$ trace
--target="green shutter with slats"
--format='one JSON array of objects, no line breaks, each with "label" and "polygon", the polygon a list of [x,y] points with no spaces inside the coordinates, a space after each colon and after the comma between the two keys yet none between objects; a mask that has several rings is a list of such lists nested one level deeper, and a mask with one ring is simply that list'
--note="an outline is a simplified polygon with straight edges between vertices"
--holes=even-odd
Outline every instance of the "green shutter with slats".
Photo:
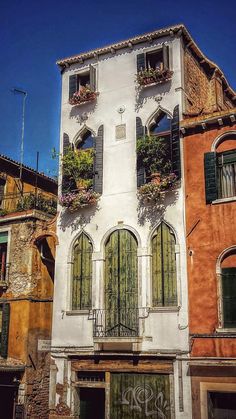
[{"label": "green shutter with slats", "polygon": [[106,244],[105,251],[105,297],[106,319],[106,326],[107,334],[119,336],[123,334],[131,335],[136,333],[138,300],[137,260],[137,242],[134,236],[127,230],[124,229],[115,231],[111,234]]},{"label": "green shutter with slats", "polygon": [[163,306],[177,306],[177,280],[176,267],[175,244],[175,238],[173,233],[169,227],[163,222],[158,227],[152,239],[152,303],[154,307]]},{"label": "green shutter with slats", "polygon": [[[145,184],[145,177],[146,179],[145,173],[145,169],[139,162],[137,158],[137,187],[139,187]],[[142,121],[140,117],[136,117],[136,143],[138,139],[138,138],[142,138],[144,135],[144,128],[142,124]]]},{"label": "green shutter with slats", "polygon": [[96,92],[96,70],[91,64],[90,66],[90,87],[92,91]]},{"label": "green shutter with slats", "polygon": [[77,81],[78,77],[77,74],[75,75],[71,75],[69,78],[69,98],[70,100],[73,96],[73,95],[77,90]]},{"label": "green shutter with slats", "polygon": [[236,270],[235,266],[230,268],[222,268],[222,291],[223,313],[223,322],[224,328],[236,328]]},{"label": "green shutter with slats", "polygon": [[139,54],[137,56],[137,72],[142,71],[140,70],[145,70],[146,66],[145,59],[145,54],[143,53]]},{"label": "green shutter with slats", "polygon": [[3,358],[7,358],[8,352],[8,339],[9,333],[10,313],[10,305],[9,303],[6,303],[2,304],[2,320],[1,337],[1,341],[0,354]]},{"label": "green shutter with slats", "polygon": [[172,170],[176,175],[178,179],[181,177],[181,164],[180,145],[180,141],[179,120],[179,105],[176,105],[173,111],[173,117],[171,121],[171,154],[172,166]]},{"label": "green shutter with slats", "polygon": [[0,232],[0,244],[7,243],[8,241],[8,232],[6,231],[2,232]]},{"label": "green shutter with slats", "polygon": [[157,374],[111,373],[110,400],[110,417],[113,419],[129,419],[156,418],[171,419],[170,390],[169,374]]},{"label": "green shutter with slats", "polygon": [[164,69],[168,69],[169,67],[169,46],[165,45],[163,45],[163,63]]},{"label": "green shutter with slats", "polygon": [[100,194],[102,194],[103,190],[103,153],[104,133],[104,128],[102,124],[98,129],[98,133],[96,138],[95,139],[95,148],[94,169],[94,178],[93,183],[94,191]]},{"label": "green shutter with slats", "polygon": [[91,298],[92,276],[92,245],[87,236],[83,232],[77,240],[74,246],[73,251],[73,264],[72,287],[72,310],[91,309]]},{"label": "green shutter with slats", "polygon": [[216,160],[216,154],[213,152],[209,152],[204,154],[204,163],[205,183],[205,189],[206,203],[208,204],[217,199],[217,181]]}]

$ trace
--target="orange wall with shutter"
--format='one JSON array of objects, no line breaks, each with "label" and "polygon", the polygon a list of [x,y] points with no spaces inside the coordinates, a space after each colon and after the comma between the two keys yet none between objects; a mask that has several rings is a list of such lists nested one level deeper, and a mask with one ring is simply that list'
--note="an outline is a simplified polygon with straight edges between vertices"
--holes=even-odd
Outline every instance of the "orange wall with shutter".
[{"label": "orange wall with shutter", "polygon": [[[236,129],[236,125],[229,124],[222,127],[217,123],[213,125],[206,125],[207,129],[198,128],[198,133],[186,134],[183,139],[184,149],[184,168],[186,203],[186,223],[187,245],[188,280],[189,310],[189,318],[190,334],[214,334],[219,326],[218,317],[218,299],[216,265],[217,259],[223,250],[236,244],[236,202],[231,202],[206,205],[205,196],[204,153],[210,152],[213,141],[224,132]],[[191,355],[195,357],[236,357],[236,339],[208,337],[199,337],[191,338]],[[224,151],[225,147],[222,143],[217,151]],[[236,140],[232,140],[232,144],[236,146]]]}]

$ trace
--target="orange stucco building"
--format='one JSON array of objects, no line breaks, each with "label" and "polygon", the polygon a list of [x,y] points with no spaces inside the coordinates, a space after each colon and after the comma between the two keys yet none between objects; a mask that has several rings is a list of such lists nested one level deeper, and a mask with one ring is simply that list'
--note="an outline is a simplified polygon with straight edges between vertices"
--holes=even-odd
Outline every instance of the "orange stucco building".
[{"label": "orange stucco building", "polygon": [[43,175],[4,156],[0,155],[0,399],[2,403],[0,417],[5,419],[16,418],[48,418],[48,401],[51,325],[53,293],[55,247],[57,241],[55,231],[57,182]]},{"label": "orange stucco building", "polygon": [[[193,419],[226,417],[231,418],[236,417],[236,374],[236,108],[185,119],[182,123],[184,154],[186,205],[186,223],[189,307],[189,322],[191,358],[189,363],[192,387]],[[216,416],[224,414],[229,416]]]}]

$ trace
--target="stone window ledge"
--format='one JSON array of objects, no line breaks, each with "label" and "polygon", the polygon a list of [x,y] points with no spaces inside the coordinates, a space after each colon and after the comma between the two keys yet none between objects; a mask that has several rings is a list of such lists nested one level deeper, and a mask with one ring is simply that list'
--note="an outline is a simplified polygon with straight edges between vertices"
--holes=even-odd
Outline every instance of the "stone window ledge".
[{"label": "stone window ledge", "polygon": [[68,316],[75,316],[86,315],[88,316],[90,311],[88,310],[69,310],[64,313]]},{"label": "stone window ledge", "polygon": [[157,313],[162,312],[166,313],[171,312],[179,312],[180,308],[179,306],[174,306],[172,307],[156,307],[150,308],[150,313]]},{"label": "stone window ledge", "polygon": [[217,328],[216,331],[217,333],[228,334],[234,334],[235,336],[236,332],[236,328]]},{"label": "stone window ledge", "polygon": [[223,198],[212,201],[213,206],[215,204],[217,204],[230,202],[234,202],[236,201],[236,197],[235,196],[233,197]]}]

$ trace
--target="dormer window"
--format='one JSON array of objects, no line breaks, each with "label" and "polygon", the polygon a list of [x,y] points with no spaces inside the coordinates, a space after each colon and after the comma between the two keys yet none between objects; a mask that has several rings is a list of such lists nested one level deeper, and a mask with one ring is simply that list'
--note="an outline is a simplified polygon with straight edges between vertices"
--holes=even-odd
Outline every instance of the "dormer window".
[{"label": "dormer window", "polygon": [[81,104],[95,100],[97,95],[96,90],[96,70],[91,64],[88,69],[77,74],[71,75],[69,78],[69,103],[72,105],[77,105]]},{"label": "dormer window", "polygon": [[166,81],[170,79],[173,73],[169,68],[169,47],[165,45],[163,47],[158,49],[137,55],[137,81],[139,85],[144,86],[152,84],[157,84]]}]

